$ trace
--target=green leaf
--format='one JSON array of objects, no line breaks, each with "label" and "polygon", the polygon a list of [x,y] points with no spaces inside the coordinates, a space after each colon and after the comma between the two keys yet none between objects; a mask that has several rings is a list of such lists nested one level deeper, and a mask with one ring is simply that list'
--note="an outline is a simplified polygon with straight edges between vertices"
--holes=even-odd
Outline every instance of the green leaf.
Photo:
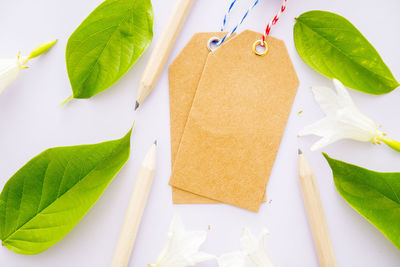
[{"label": "green leaf", "polygon": [[150,0],[106,0],[91,13],[75,31],[68,40],[66,51],[66,57],[67,69],[73,92],[73,98],[89,98],[107,89],[120,79],[131,67],[137,60],[150,44],[153,36],[153,12]]},{"label": "green leaf", "polygon": [[47,249],[63,238],[81,219],[94,204],[114,177],[123,166],[129,157],[130,149],[130,140],[131,130],[122,139],[91,145],[50,148],[32,159],[11,177],[4,187],[0,196],[0,236],[3,246],[19,254],[37,254]]},{"label": "green leaf", "polygon": [[335,184],[338,191],[343,198],[357,211],[384,234],[396,247],[400,249],[400,173],[385,173],[373,171],[333,159],[324,154],[332,170]]},{"label": "green leaf", "polygon": [[322,74],[330,78],[335,78],[339,80],[347,87],[367,93],[379,95],[390,92],[399,86],[399,84],[376,50],[351,22],[343,17],[336,14],[324,11],[309,11],[299,16],[296,20],[294,28],[294,39],[296,48],[301,58],[311,67]]}]

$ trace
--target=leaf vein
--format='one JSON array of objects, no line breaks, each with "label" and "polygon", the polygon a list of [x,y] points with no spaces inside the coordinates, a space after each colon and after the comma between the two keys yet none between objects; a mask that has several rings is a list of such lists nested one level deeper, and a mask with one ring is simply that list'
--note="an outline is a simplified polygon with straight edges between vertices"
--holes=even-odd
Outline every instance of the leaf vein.
[{"label": "leaf vein", "polygon": [[[114,36],[121,25],[123,23],[124,23],[127,18],[128,18],[130,14],[131,16],[130,11],[134,8],[129,8],[121,21],[118,25],[114,26],[116,29],[110,36],[105,46],[104,46],[96,60],[91,66],[88,71],[86,76],[83,80],[81,84],[85,84],[87,80],[88,80],[94,69],[98,64],[104,52],[109,45]],[[111,26],[110,28],[112,28]]]},{"label": "leaf vein", "polygon": [[20,226],[18,227],[11,233],[5,237],[3,238],[3,242],[5,242],[13,235],[28,223],[33,220],[36,216],[49,207],[64,195],[66,194],[73,188],[78,184],[86,177],[94,171],[98,166],[109,158],[121,144],[120,142],[119,144],[114,147],[110,153],[102,158],[99,162],[99,164],[96,164],[90,171],[86,173],[86,175],[82,177],[74,184],[67,190],[61,195],[58,197],[51,203],[42,209],[24,223]]},{"label": "leaf vein", "polygon": [[[394,80],[390,77],[382,76],[382,75],[375,72],[367,68],[356,61],[353,61],[351,57],[350,57],[343,51],[338,47],[332,43],[327,39],[321,35],[316,32],[313,28],[309,26],[305,23],[298,19],[297,21],[298,21],[308,28],[309,29],[323,40],[328,43],[335,49],[353,62],[357,65],[364,69],[368,72],[375,76],[381,77],[386,80],[391,82]],[[374,50],[376,51],[375,48]]]}]

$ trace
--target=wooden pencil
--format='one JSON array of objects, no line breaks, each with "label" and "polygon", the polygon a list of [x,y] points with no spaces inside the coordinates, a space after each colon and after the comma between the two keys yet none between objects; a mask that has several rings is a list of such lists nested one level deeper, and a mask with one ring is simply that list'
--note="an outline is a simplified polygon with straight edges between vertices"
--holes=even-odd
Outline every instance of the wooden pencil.
[{"label": "wooden pencil", "polygon": [[321,267],[336,267],[337,265],[332,244],[331,241],[327,224],[315,179],[315,176],[308,162],[301,151],[302,150],[298,150],[298,168],[300,184],[305,206],[308,216],[309,223],[311,230],[319,262]]},{"label": "wooden pencil", "polygon": [[160,37],[150,57],[140,81],[136,99],[135,110],[138,108],[153,89],[159,77],[166,62],[178,36],[185,20],[195,0],[178,0]]},{"label": "wooden pencil", "polygon": [[156,143],[155,141],[147,153],[140,167],[136,180],[134,188],[132,192],[125,218],[119,237],[111,267],[125,267],[128,265],[131,253],[133,248],[144,210],[152,184],[154,176],[156,161]]}]

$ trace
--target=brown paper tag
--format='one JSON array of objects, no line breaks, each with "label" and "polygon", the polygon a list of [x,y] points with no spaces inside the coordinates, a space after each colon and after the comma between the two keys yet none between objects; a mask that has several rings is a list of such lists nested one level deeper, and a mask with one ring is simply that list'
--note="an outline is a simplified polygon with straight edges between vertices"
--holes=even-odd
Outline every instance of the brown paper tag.
[{"label": "brown paper tag", "polygon": [[[173,166],[186,123],[193,101],[209,52],[207,45],[208,40],[213,37],[222,38],[227,32],[203,32],[195,34],[172,63],[169,68],[169,87],[171,139],[171,166]],[[204,197],[173,187],[172,188],[172,198],[174,204],[203,204],[220,203],[220,202]],[[267,199],[264,196],[264,201]]]},{"label": "brown paper tag", "polygon": [[[203,33],[196,33],[169,67],[169,77],[170,117],[171,139],[171,166],[174,166],[175,158],[184,130],[185,126],[193,101],[200,78],[209,53],[207,46],[208,40],[213,37],[217,37],[221,38],[227,33],[221,32],[205,32]],[[194,204],[217,203],[217,201],[172,187],[173,204]]]},{"label": "brown paper tag", "polygon": [[260,38],[260,34],[252,31],[244,31],[216,50],[208,56],[176,156],[170,181],[170,185],[189,192],[257,212],[263,199],[266,186],[298,86],[298,80],[286,48],[282,40],[270,37],[266,40],[271,48],[265,57],[256,56],[252,50],[253,43]]}]

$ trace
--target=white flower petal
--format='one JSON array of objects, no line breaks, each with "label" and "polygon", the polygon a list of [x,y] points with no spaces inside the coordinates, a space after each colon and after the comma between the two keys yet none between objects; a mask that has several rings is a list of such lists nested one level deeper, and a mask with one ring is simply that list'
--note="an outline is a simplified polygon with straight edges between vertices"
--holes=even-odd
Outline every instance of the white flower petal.
[{"label": "white flower petal", "polygon": [[205,261],[211,260],[216,258],[215,255],[210,254],[202,252],[197,252],[197,253],[193,255],[194,262],[197,263]]},{"label": "white flower petal", "polygon": [[259,238],[255,238],[252,234],[248,229],[245,229],[241,238],[241,245],[242,251],[228,253],[218,257],[218,263],[219,267],[273,267],[273,265],[265,252],[264,245],[264,236],[270,233],[266,230],[263,230],[260,234]]},{"label": "white flower petal", "polygon": [[346,137],[342,131],[337,131],[338,129],[337,121],[331,119],[328,117],[323,119],[305,127],[299,134],[300,136],[313,135],[321,136],[322,138],[312,145],[311,151],[315,151]]},{"label": "white flower petal", "polygon": [[339,110],[336,115],[332,118],[335,122],[334,126],[336,130],[336,135],[339,135],[343,138],[350,139],[367,142],[372,140],[376,136],[378,132],[378,128],[376,124],[371,120],[367,117],[355,109],[351,110],[343,109],[345,110]]},{"label": "white flower petal", "polygon": [[337,110],[348,107],[355,107],[354,103],[352,100],[350,95],[346,89],[341,82],[336,79],[333,79],[335,90],[327,87],[311,87],[316,101],[320,106],[320,107],[326,115],[330,115],[334,114]]},{"label": "white flower petal", "polygon": [[341,107],[341,105],[337,95],[331,88],[325,87],[312,87],[311,89],[314,95],[314,97],[316,101],[320,106],[323,111],[326,115],[334,113],[337,109]]},{"label": "white flower petal", "polygon": [[342,107],[356,107],[348,91],[340,81],[336,79],[333,79],[333,83],[337,93],[337,95]]},{"label": "white flower petal", "polygon": [[384,134],[379,131],[377,125],[369,118],[360,112],[353,102],[346,88],[337,80],[333,80],[336,90],[335,94],[333,90],[321,87],[317,87],[313,89],[316,100],[321,106],[327,116],[319,121],[307,126],[299,132],[299,136],[312,135],[322,136],[322,138],[312,146],[311,150],[316,150],[342,139],[351,139],[359,141],[368,141],[375,142]]},{"label": "white flower petal", "polygon": [[320,136],[327,136],[331,135],[336,131],[335,126],[336,121],[329,117],[326,117],[312,124],[305,127],[299,132],[299,136],[315,135]]},{"label": "white flower petal", "polygon": [[165,248],[161,252],[155,264],[150,265],[156,267],[180,267],[193,266],[200,262],[211,259],[215,258],[215,256],[199,251],[199,248],[205,240],[207,235],[207,231],[186,231],[182,222],[179,217],[180,216],[175,215],[170,227],[170,231],[168,235],[168,242]]},{"label": "white flower petal", "polygon": [[10,84],[17,78],[21,67],[18,61],[18,59],[0,59],[0,93]]},{"label": "white flower petal", "polygon": [[337,138],[329,137],[331,138],[325,137],[323,137],[313,144],[310,149],[311,151],[315,151],[320,149],[337,141],[341,139],[342,138],[335,137]]},{"label": "white flower petal", "polygon": [[246,253],[241,251],[236,251],[238,252],[233,252],[224,254],[217,258],[218,263],[219,267],[244,267],[246,263],[246,259],[247,257]]},{"label": "white flower petal", "polygon": [[313,151],[320,149],[339,140],[346,139],[351,139],[359,141],[370,141],[375,138],[377,132],[377,128],[374,123],[370,124],[366,121],[365,121],[360,117],[359,121],[355,121],[353,116],[355,116],[350,112],[342,112],[337,115],[329,117],[324,118],[314,123],[303,128],[299,133],[300,136],[315,135],[323,137],[312,146],[311,149]]},{"label": "white flower petal", "polygon": [[203,231],[192,231],[190,232],[186,232],[183,238],[182,236],[182,239],[186,241],[187,242],[185,242],[187,246],[194,249],[198,249],[201,245],[205,241],[207,236],[207,232]]},{"label": "white flower petal", "polygon": [[259,247],[258,241],[256,239],[252,234],[246,227],[241,238],[241,249],[249,253],[254,253]]},{"label": "white flower petal", "polygon": [[269,232],[265,230],[262,231],[258,239],[256,239],[248,229],[245,229],[243,235],[241,239],[241,244],[242,248],[248,255],[248,259],[247,261],[249,266],[253,266],[255,267],[259,266],[268,267],[273,267],[273,265],[269,258],[265,252],[264,243],[264,238]]}]

